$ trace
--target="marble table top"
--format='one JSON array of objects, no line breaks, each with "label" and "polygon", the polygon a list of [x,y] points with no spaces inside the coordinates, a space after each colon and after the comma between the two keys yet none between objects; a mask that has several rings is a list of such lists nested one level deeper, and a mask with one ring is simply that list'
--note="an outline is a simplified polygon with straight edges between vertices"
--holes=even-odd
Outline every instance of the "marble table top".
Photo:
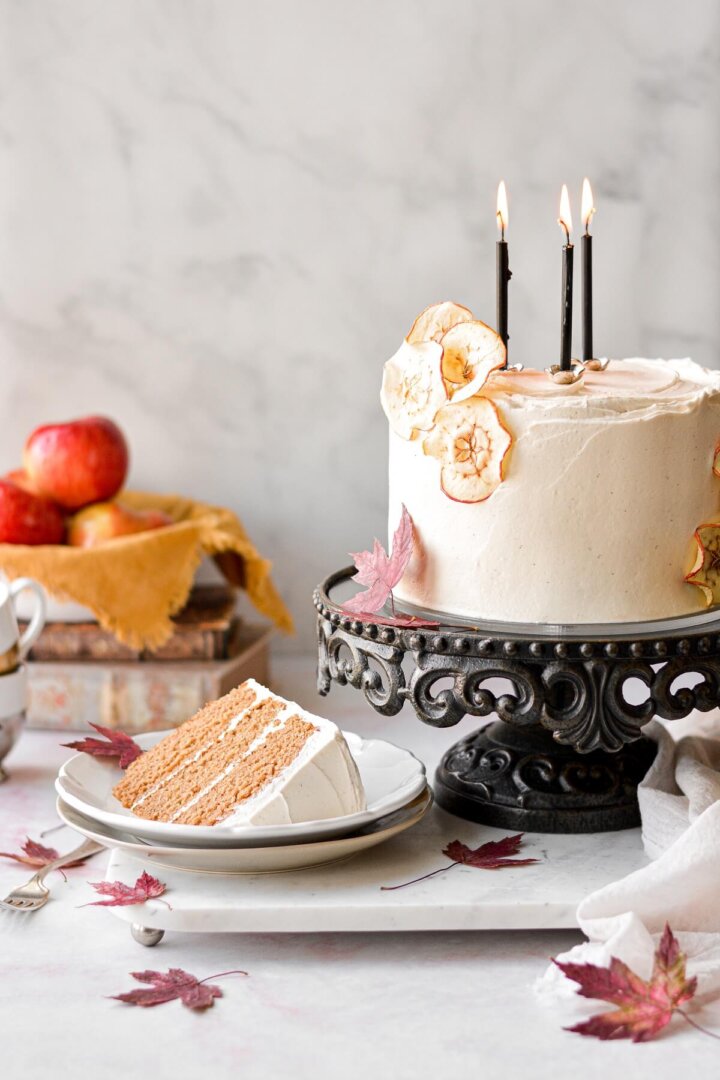
[{"label": "marble table top", "polygon": [[[53,875],[53,900],[36,915],[0,914],[0,1057],[3,1077],[91,1076],[96,1080],[146,1076],[161,1080],[198,1076],[307,1080],[374,1078],[401,1080],[472,1073],[483,1078],[605,1078],[611,1070],[662,1080],[691,1065],[699,1077],[716,1074],[717,1044],[680,1024],[655,1043],[639,1046],[624,1043],[600,1044],[562,1031],[571,1018],[538,1002],[532,987],[551,957],[582,939],[575,930],[457,930],[426,932],[171,934],[153,951],[132,942],[127,924],[101,909],[79,907],[95,897],[86,882],[103,878],[107,855],[101,854],[85,867],[69,871],[67,884]],[[56,823],[52,779],[65,754],[58,733],[27,732],[8,759],[9,782],[0,788],[0,849],[16,852],[27,834],[35,838]],[[444,748],[476,723],[466,720],[449,732],[425,728],[410,714],[388,720],[374,714],[355,691],[335,687],[320,707],[313,688],[313,661],[310,657],[276,663],[276,689],[368,736],[383,736],[410,747],[432,770]],[[234,967],[248,970],[251,978],[222,980],[224,995],[207,1014],[193,1015],[175,1002],[150,1010],[131,1009],[107,997],[132,988],[131,971],[179,966],[202,978]],[[25,868],[0,859],[0,896],[25,877]],[[65,830],[50,834],[45,842],[66,851],[75,839]],[[479,827],[458,823],[458,835],[468,839]]]}]

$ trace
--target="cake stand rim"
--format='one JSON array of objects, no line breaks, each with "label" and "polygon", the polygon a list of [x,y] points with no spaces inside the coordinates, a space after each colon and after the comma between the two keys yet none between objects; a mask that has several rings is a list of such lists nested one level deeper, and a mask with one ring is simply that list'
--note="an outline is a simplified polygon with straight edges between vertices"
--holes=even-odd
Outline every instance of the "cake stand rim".
[{"label": "cake stand rim", "polygon": [[[331,595],[340,584],[350,580],[356,572],[355,566],[347,566],[328,575],[314,590],[313,599],[317,612],[348,633],[382,642],[402,644],[406,648],[428,647],[434,650],[466,652],[471,644],[479,642],[503,642],[510,646],[527,646],[540,657],[548,646],[577,646],[584,657],[599,645],[605,645],[603,657],[611,659],[623,652],[637,659],[649,652],[659,661],[668,658],[668,646],[673,642],[679,655],[688,655],[695,641],[701,654],[713,655],[720,652],[720,635],[713,641],[711,636],[720,634],[720,604],[699,612],[657,620],[644,620],[633,623],[589,623],[572,625],[549,623],[521,623],[486,620],[452,622],[447,613],[420,609],[406,604],[396,606],[404,614],[413,615],[433,625],[401,627],[387,623],[392,612],[379,613],[376,620],[369,613],[360,615],[346,611]],[[455,638],[443,648],[438,638]],[[505,649],[510,656],[513,649]]]}]

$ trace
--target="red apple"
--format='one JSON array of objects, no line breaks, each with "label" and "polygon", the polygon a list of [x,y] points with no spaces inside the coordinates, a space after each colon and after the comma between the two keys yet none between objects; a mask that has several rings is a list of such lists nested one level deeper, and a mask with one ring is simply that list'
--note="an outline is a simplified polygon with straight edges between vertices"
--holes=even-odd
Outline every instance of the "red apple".
[{"label": "red apple", "polygon": [[74,546],[85,547],[92,547],[117,537],[151,530],[171,524],[173,519],[159,509],[134,510],[117,502],[104,502],[94,504],[81,510],[70,519],[68,531],[68,543]]},{"label": "red apple", "polygon": [[27,473],[24,468],[18,468],[8,472],[1,478],[9,481],[26,491],[32,494],[38,495],[39,493]]},{"label": "red apple", "polygon": [[65,533],[65,524],[63,514],[58,506],[46,499],[33,494],[6,479],[0,479],[0,542],[31,545],[52,544],[59,544],[63,542]]},{"label": "red apple", "polygon": [[114,422],[104,417],[93,416],[62,424],[45,425],[35,430],[26,443],[23,460],[30,481],[39,493],[68,509],[78,509],[90,503],[111,499],[122,488],[128,468],[128,448],[122,432]]}]

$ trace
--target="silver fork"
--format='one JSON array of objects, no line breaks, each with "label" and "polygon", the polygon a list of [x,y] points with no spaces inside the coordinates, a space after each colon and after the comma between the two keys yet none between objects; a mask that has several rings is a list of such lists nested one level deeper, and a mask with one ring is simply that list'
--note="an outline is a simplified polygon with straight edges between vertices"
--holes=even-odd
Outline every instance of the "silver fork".
[{"label": "silver fork", "polygon": [[4,901],[0,901],[0,907],[8,908],[19,912],[30,912],[38,910],[46,904],[50,896],[50,891],[43,883],[45,877],[51,872],[77,860],[89,857],[104,849],[103,846],[92,840],[87,839],[77,848],[57,858],[43,867],[25,884],[11,891]]}]

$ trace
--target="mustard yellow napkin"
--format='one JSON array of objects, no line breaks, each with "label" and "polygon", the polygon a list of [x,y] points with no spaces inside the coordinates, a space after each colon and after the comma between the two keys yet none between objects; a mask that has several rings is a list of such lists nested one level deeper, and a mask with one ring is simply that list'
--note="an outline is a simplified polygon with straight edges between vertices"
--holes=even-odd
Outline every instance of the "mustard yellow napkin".
[{"label": "mustard yellow napkin", "polygon": [[58,545],[35,546],[0,544],[0,568],[8,577],[29,576],[37,580],[59,601],[74,601],[92,610],[100,625],[132,648],[158,648],[173,634],[171,619],[187,602],[196,569],[204,555],[216,556],[216,561],[230,583],[244,588],[257,609],[283,630],[292,632],[292,619],[270,577],[271,563],[260,556],[236,515],[227,509],[215,507],[178,496],[124,491],[118,499],[133,509],[161,508],[175,523],[166,527],[117,538],[96,547],[87,549]]}]

